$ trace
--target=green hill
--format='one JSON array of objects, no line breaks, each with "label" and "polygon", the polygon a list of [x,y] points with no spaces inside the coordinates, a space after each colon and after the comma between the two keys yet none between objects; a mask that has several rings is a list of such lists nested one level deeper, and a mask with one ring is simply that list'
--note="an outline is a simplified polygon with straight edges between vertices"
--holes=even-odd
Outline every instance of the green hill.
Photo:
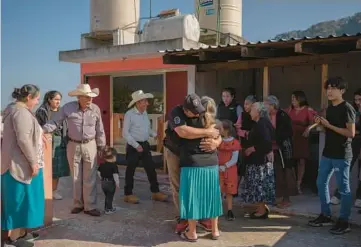
[{"label": "green hill", "polygon": [[298,38],[302,38],[306,36],[308,37],[323,36],[335,35],[339,36],[345,33],[352,35],[361,32],[361,12],[355,13],[355,15],[340,19],[336,20],[322,22],[313,25],[309,28],[305,30],[296,30],[279,34],[273,39],[283,39]]}]

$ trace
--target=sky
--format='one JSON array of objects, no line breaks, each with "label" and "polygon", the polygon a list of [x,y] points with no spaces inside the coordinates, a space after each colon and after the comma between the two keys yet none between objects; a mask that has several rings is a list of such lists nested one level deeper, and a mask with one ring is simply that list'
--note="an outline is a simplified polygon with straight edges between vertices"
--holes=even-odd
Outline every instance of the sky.
[{"label": "sky", "polygon": [[[63,93],[65,102],[70,100],[66,94],[80,83],[80,64],[58,62],[58,51],[80,49],[80,34],[90,32],[90,0],[1,0],[1,109],[10,102],[13,89],[28,83],[39,85],[43,93],[49,90],[58,90]],[[323,21],[345,17],[361,11],[361,0],[243,0],[243,37],[250,41],[265,40],[269,39],[280,33],[293,30],[306,29],[311,25]],[[194,13],[194,0],[152,0],[152,10],[154,15],[165,9],[179,8],[182,13]],[[141,17],[149,16],[149,0],[141,0]]]}]

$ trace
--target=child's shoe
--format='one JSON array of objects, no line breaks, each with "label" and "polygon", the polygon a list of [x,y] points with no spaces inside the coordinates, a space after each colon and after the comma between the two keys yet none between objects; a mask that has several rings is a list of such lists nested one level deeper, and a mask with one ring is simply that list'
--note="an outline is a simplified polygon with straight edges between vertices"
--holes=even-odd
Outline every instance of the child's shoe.
[{"label": "child's shoe", "polygon": [[226,217],[227,221],[234,221],[235,219],[235,217],[232,211],[233,210],[228,210],[227,216]]}]

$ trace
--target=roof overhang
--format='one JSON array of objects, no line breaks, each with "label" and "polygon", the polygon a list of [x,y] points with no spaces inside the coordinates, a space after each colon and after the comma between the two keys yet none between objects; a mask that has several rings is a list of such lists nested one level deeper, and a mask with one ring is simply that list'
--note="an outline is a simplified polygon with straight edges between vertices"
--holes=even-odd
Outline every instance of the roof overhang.
[{"label": "roof overhang", "polygon": [[65,62],[80,63],[100,62],[105,61],[119,60],[124,59],[138,58],[155,57],[159,57],[163,55],[158,52],[159,50],[184,49],[196,49],[202,46],[200,45],[202,44],[182,38],[177,39],[163,40],[159,41],[147,42],[141,42],[132,44],[113,46],[109,46],[97,48],[80,49],[76,50],[62,51],[59,52],[59,61]]},{"label": "roof overhang", "polygon": [[341,54],[357,52],[361,52],[361,33],[350,35],[345,34],[341,36],[317,37],[312,38],[306,37],[298,39],[280,40],[270,40],[263,42],[249,42],[245,44],[240,44],[221,46],[212,46],[187,49],[170,50],[160,51],[164,54],[163,59],[164,64],[177,64],[200,65],[206,65],[216,63],[225,63],[233,61],[246,62],[250,62],[269,59],[283,58],[292,57],[317,56],[329,54]]}]

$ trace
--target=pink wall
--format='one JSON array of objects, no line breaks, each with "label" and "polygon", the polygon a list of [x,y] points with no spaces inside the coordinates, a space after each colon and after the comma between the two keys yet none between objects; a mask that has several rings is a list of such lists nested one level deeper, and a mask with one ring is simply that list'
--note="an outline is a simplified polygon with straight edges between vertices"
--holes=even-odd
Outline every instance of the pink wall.
[{"label": "pink wall", "polygon": [[110,92],[110,76],[105,75],[107,76],[92,76],[88,77],[88,85],[89,83],[92,88],[99,88],[100,93],[99,96],[93,99],[93,103],[94,103],[100,107],[101,113],[103,123],[106,136],[106,141],[109,146],[110,142],[110,138],[111,128],[110,124],[111,116],[110,101],[111,97]]},{"label": "pink wall", "polygon": [[187,94],[187,72],[185,71],[181,71],[177,72],[167,72],[166,75],[166,119],[172,108],[176,106],[176,105],[183,104],[184,99]]}]

